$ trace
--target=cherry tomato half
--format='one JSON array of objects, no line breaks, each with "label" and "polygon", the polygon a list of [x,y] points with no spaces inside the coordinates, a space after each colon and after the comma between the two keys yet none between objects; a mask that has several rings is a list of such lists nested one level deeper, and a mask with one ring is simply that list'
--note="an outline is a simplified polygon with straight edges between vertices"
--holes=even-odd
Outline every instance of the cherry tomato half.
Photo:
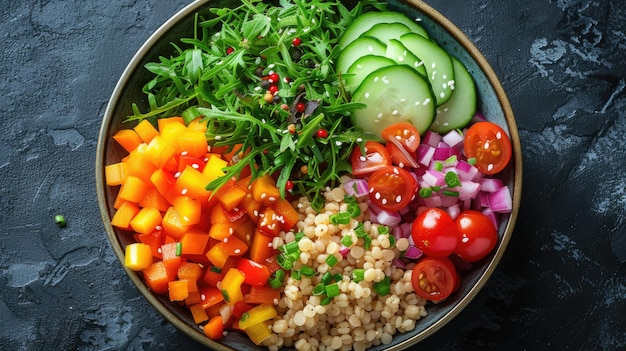
[{"label": "cherry tomato half", "polygon": [[375,171],[368,179],[369,196],[370,200],[377,206],[385,210],[392,211],[397,211],[407,206],[414,197],[417,190],[417,183],[411,174],[402,168],[393,166],[388,166]]},{"label": "cherry tomato half", "polygon": [[485,121],[473,124],[465,133],[464,148],[467,158],[475,158],[476,162],[475,166],[484,174],[494,174],[499,172],[506,167],[511,158],[512,152],[511,142],[509,137],[501,127],[494,123]]},{"label": "cherry tomato half", "polygon": [[416,293],[422,298],[433,301],[440,301],[446,298],[460,287],[460,279],[459,275],[450,259],[446,257],[431,257],[425,256],[417,262],[412,272],[412,284]]},{"label": "cherry tomato half", "polygon": [[457,226],[458,234],[458,244],[454,252],[461,258],[468,262],[475,262],[480,260],[488,255],[493,250],[497,243],[498,239],[497,231],[494,225],[489,218],[479,211],[471,210],[464,210],[456,217],[455,222]]},{"label": "cherry tomato half", "polygon": [[397,123],[386,128],[382,131],[381,135],[386,142],[386,148],[392,159],[393,164],[403,167],[417,168],[418,164],[416,160],[416,151],[420,143],[420,134],[416,127],[408,123]]},{"label": "cherry tomato half", "polygon": [[391,158],[384,145],[373,141],[367,141],[364,146],[365,150],[365,155],[362,154],[360,147],[355,147],[351,155],[352,174],[358,177],[362,177],[368,175],[381,168],[392,165]]},{"label": "cherry tomato half", "polygon": [[412,237],[415,244],[425,255],[435,257],[446,257],[453,253],[457,246],[458,240],[458,232],[456,223],[447,212],[439,208],[428,208],[415,219],[412,225]]},{"label": "cherry tomato half", "polygon": [[381,134],[382,138],[389,143],[391,140],[395,140],[399,142],[405,149],[411,152],[415,152],[419,146],[421,138],[419,132],[416,127],[409,123],[396,123],[384,129]]}]

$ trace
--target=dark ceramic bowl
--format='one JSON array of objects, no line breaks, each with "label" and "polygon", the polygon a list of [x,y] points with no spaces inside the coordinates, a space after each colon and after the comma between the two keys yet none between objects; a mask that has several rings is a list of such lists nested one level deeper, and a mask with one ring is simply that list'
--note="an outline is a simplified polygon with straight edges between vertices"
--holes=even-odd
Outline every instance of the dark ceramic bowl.
[{"label": "dark ceramic bowl", "polygon": [[[492,255],[475,265],[464,275],[461,289],[443,303],[427,306],[428,316],[418,321],[415,329],[409,333],[396,335],[391,344],[374,347],[370,350],[399,350],[408,348],[436,332],[464,309],[478,293],[492,274],[503,255],[513,232],[521,199],[522,165],[521,149],[517,127],[509,102],[499,80],[485,58],[466,36],[452,23],[442,15],[422,1],[413,0],[401,1],[389,0],[389,8],[406,13],[411,18],[418,18],[434,40],[465,64],[475,80],[479,99],[478,107],[488,119],[502,126],[510,135],[513,147],[513,157],[511,163],[501,175],[506,184],[512,189],[513,209],[499,229],[500,241]],[[143,67],[148,62],[158,61],[159,55],[168,56],[174,54],[171,43],[180,44],[180,38],[193,37],[194,14],[206,12],[209,7],[221,7],[228,5],[228,1],[218,0],[195,1],[173,16],[156,31],[139,49],[123,73],[113,92],[103,119],[97,147],[96,168],[97,194],[104,226],[112,246],[123,267],[125,246],[132,240],[131,236],[111,226],[110,220],[114,212],[113,205],[117,192],[116,188],[106,186],[104,179],[104,166],[119,161],[126,153],[113,141],[111,137],[118,129],[132,127],[122,123],[126,116],[132,115],[131,103],[146,100],[140,88],[153,77]],[[243,333],[230,333],[218,343],[207,338],[193,320],[188,310],[174,303],[170,303],[168,298],[156,295],[149,290],[138,273],[124,268],[135,285],[144,296],[165,318],[190,337],[212,349],[223,350],[261,350],[265,348],[255,346]]]}]

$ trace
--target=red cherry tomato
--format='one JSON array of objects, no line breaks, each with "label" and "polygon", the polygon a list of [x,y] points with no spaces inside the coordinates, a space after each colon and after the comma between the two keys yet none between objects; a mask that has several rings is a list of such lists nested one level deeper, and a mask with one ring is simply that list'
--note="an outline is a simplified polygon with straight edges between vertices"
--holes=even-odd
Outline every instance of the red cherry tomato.
[{"label": "red cherry tomato", "polygon": [[458,244],[454,252],[461,258],[468,262],[475,262],[480,260],[488,255],[493,250],[497,243],[498,239],[498,235],[497,230],[489,218],[479,211],[471,210],[464,210],[459,214],[455,220],[458,232]]},{"label": "red cherry tomato", "polygon": [[465,153],[468,158],[473,158],[477,161],[475,165],[482,174],[494,174],[499,172],[505,168],[511,159],[512,153],[511,141],[505,131],[499,126],[492,122],[478,122],[471,126],[465,133],[464,146]]},{"label": "red cherry tomato", "polygon": [[371,174],[375,171],[381,168],[392,165],[391,158],[386,149],[385,146],[377,142],[369,141],[364,144],[365,154],[361,154],[361,147],[355,147],[351,155],[352,174],[358,177],[362,177]]},{"label": "red cherry tomato", "polygon": [[418,261],[412,272],[412,284],[416,293],[422,298],[433,301],[440,301],[446,298],[460,287],[460,278],[451,260],[446,257],[430,257],[426,256]]},{"label": "red cherry tomato", "polygon": [[415,152],[419,146],[421,138],[419,132],[416,127],[409,123],[398,123],[390,126],[384,129],[381,134],[382,138],[389,142],[392,140],[396,140],[407,150],[411,152]]},{"label": "red cherry tomato", "polygon": [[429,208],[420,214],[414,221],[412,225],[412,237],[415,244],[425,255],[435,257],[446,257],[453,253],[457,246],[458,238],[458,234],[457,225],[447,212],[438,208]]},{"label": "red cherry tomato", "polygon": [[411,174],[405,170],[401,168],[393,166],[388,166],[375,171],[368,179],[369,196],[370,200],[377,206],[388,211],[397,211],[407,206],[414,197],[417,189],[417,183]]},{"label": "red cherry tomato", "polygon": [[392,142],[388,142],[386,145],[386,149],[390,155],[393,164],[403,168],[409,167],[412,168],[416,168],[419,166],[417,162],[415,153],[412,153],[402,147]]}]

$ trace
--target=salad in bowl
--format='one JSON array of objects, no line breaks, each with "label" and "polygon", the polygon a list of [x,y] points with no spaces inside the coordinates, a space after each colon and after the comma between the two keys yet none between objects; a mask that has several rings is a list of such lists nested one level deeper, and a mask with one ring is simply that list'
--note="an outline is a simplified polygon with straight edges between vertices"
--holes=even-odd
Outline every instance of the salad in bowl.
[{"label": "salad in bowl", "polygon": [[141,48],[124,73],[113,94],[102,125],[96,161],[99,203],[107,232],[115,252],[138,289],[170,321],[200,343],[219,349],[373,350],[406,348],[433,333],[462,310],[481,289],[503,254],[517,218],[521,188],[521,153],[515,122],[503,90],[489,65],[466,37],[442,16],[422,2],[355,1],[285,0],[274,3],[255,1],[196,1],[169,20]]}]

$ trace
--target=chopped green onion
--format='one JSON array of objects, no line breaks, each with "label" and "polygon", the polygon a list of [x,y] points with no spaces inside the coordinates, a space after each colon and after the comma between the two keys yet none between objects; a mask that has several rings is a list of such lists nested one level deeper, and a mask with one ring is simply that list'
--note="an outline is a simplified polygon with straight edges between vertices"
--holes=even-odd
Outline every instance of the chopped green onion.
[{"label": "chopped green onion", "polygon": [[299,246],[297,241],[293,241],[279,247],[279,250],[284,253],[287,254],[289,254],[295,252],[299,252]]},{"label": "chopped green onion", "polygon": [[332,273],[331,273],[327,271],[327,272],[323,274],[322,279],[321,279],[323,284],[330,284],[332,282],[333,278],[333,277]]},{"label": "chopped green onion", "polygon": [[361,214],[361,210],[359,206],[356,204],[349,204],[347,210],[351,217],[351,218],[355,218],[359,216]]},{"label": "chopped green onion", "polygon": [[351,219],[350,213],[346,212],[341,212],[331,215],[329,219],[331,223],[336,225],[341,224],[349,224]]},{"label": "chopped green onion", "polygon": [[326,258],[326,262],[330,267],[334,267],[337,264],[338,260],[336,256],[332,255],[330,255]]},{"label": "chopped green onion", "polygon": [[55,215],[54,220],[55,218],[55,222],[58,227],[66,227],[66,221],[64,216],[59,214],[60,215]]},{"label": "chopped green onion", "polygon": [[444,189],[442,193],[443,193],[443,195],[458,197],[459,196],[459,192],[458,191],[454,191],[446,189]]},{"label": "chopped green onion", "polygon": [[283,253],[280,254],[276,256],[276,261],[281,268],[287,270],[293,269],[293,265],[294,261],[290,256],[286,255]]},{"label": "chopped green onion", "polygon": [[301,280],[301,274],[299,270],[292,270],[291,273],[291,278],[295,280]]},{"label": "chopped green onion", "polygon": [[285,277],[285,273],[283,270],[279,269],[273,275],[270,280],[270,286],[275,289],[277,289],[281,287],[283,283]]},{"label": "chopped green onion", "polygon": [[224,300],[224,301],[228,303],[230,300],[229,294],[228,293],[226,289],[221,289],[221,292],[223,296]]},{"label": "chopped green onion", "polygon": [[467,161],[468,164],[472,165],[472,166],[476,164],[477,160],[475,157],[471,157],[473,158],[468,158]]},{"label": "chopped green onion", "polygon": [[303,266],[300,268],[300,272],[303,276],[307,276],[310,277],[315,275],[316,274],[316,270],[314,268],[307,266]]},{"label": "chopped green onion", "polygon": [[379,225],[378,228],[378,233],[381,234],[388,234],[390,232],[390,228],[387,226],[383,225]]},{"label": "chopped green onion", "polygon": [[332,298],[328,296],[325,296],[325,297],[321,299],[320,304],[320,305],[324,306],[330,304],[330,303],[332,300]]},{"label": "chopped green onion", "polygon": [[348,204],[358,204],[356,197],[353,195],[344,195],[344,202]]},{"label": "chopped green onion", "polygon": [[450,171],[445,174],[445,181],[448,187],[453,188],[461,185],[460,179],[456,173],[452,171]]},{"label": "chopped green onion", "polygon": [[360,222],[356,229],[355,227],[355,232],[357,236],[357,237],[361,238],[369,235],[368,234],[365,230],[364,227],[365,226],[361,223]]},{"label": "chopped green onion", "polygon": [[364,237],[363,238],[364,242],[363,247],[367,250],[369,250],[371,247],[372,238],[370,236],[366,236]]},{"label": "chopped green onion", "polygon": [[444,161],[445,164],[450,165],[457,161],[457,156],[455,155],[453,155],[451,156]]},{"label": "chopped green onion", "polygon": [[390,293],[390,278],[389,276],[385,276],[385,277],[382,281],[374,283],[373,288],[376,293],[380,296],[385,296]]},{"label": "chopped green onion", "polygon": [[388,234],[388,238],[390,243],[390,248],[393,248],[395,246],[396,240],[395,236],[390,234],[389,236]]},{"label": "chopped green onion", "polygon": [[320,283],[314,287],[312,292],[314,296],[318,296],[324,294],[325,292],[325,285],[324,283]]},{"label": "chopped green onion", "polygon": [[443,167],[443,165],[440,161],[436,161],[434,164],[434,169],[437,171],[442,171]]},{"label": "chopped green onion", "polygon": [[298,242],[304,237],[306,236],[303,232],[299,232],[295,234],[295,241]]},{"label": "chopped green onion", "polygon": [[342,237],[341,242],[343,246],[348,247],[352,246],[353,242],[353,241],[351,237],[352,236],[346,235]]},{"label": "chopped green onion", "polygon": [[363,269],[354,269],[352,273],[352,280],[357,283],[364,280],[364,276],[365,270]]},{"label": "chopped green onion", "polygon": [[214,266],[212,266],[208,269],[212,272],[217,273],[222,273],[222,269],[220,267]]},{"label": "chopped green onion", "polygon": [[336,273],[334,276],[334,280],[337,282],[341,281],[343,280],[343,276],[339,273]]},{"label": "chopped green onion", "polygon": [[419,191],[419,196],[423,198],[428,198],[432,195],[433,191],[431,188],[421,188]]},{"label": "chopped green onion", "polygon": [[333,283],[325,286],[326,296],[332,298],[339,295],[340,293],[340,289],[337,283]]},{"label": "chopped green onion", "polygon": [[182,254],[182,244],[181,242],[177,242],[176,245],[176,256],[181,256]]}]

